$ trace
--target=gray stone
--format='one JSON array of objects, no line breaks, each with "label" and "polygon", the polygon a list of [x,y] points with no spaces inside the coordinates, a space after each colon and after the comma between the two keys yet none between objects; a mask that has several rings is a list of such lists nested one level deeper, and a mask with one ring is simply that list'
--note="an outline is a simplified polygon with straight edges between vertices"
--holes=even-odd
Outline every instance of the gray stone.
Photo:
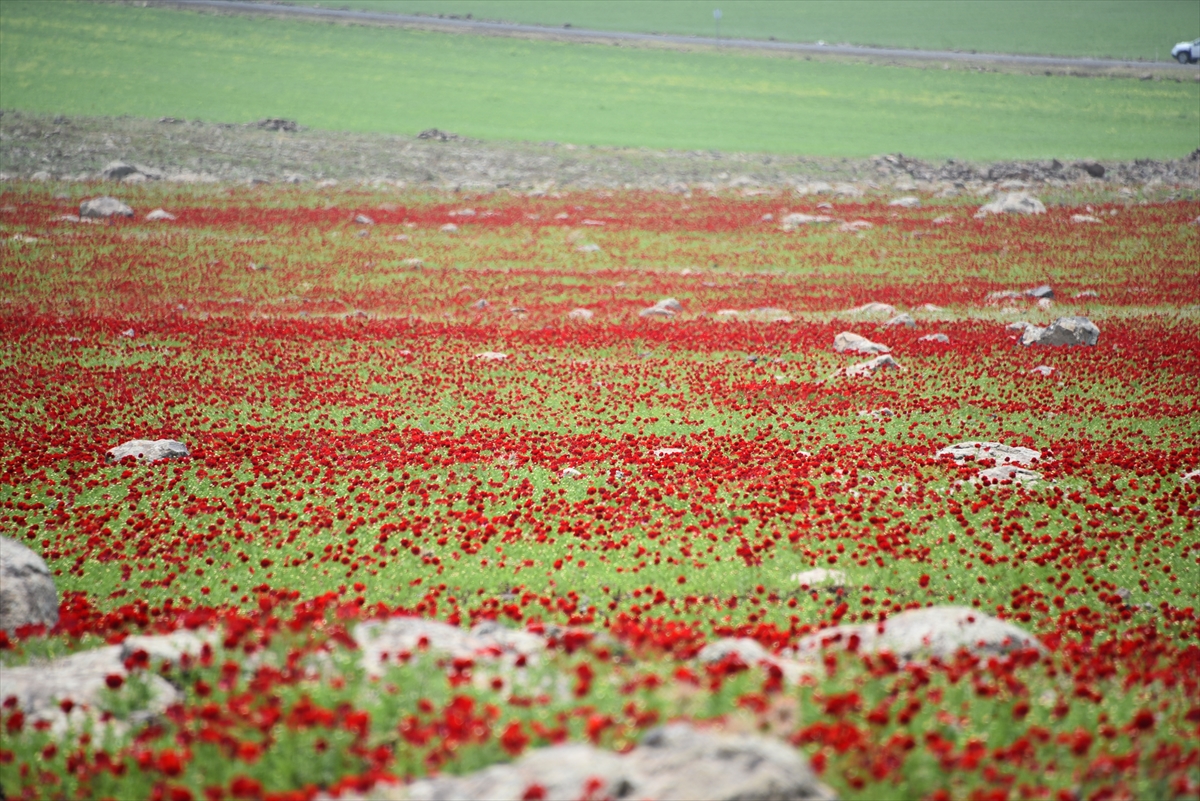
[{"label": "gray stone", "polygon": [[42,557],[20,542],[0,535],[0,629],[11,634],[19,626],[42,624],[51,628],[58,620],[58,600],[55,585],[50,572]]},{"label": "gray stone", "polygon": [[1042,648],[1039,641],[1021,628],[972,608],[953,606],[937,606],[905,611],[880,623],[840,626],[828,629],[801,639],[795,647],[796,655],[803,657],[813,657],[828,645],[845,648],[851,636],[857,635],[861,652],[888,651],[905,660],[926,657],[949,658],[962,648],[977,654],[1001,654],[1017,649]]},{"label": "gray stone", "polygon": [[1054,298],[1054,293],[1052,287],[1046,284],[1024,290],[1023,295],[1036,299],[1049,298]]},{"label": "gray stone", "polygon": [[594,312],[585,308],[577,308],[570,311],[567,315],[568,319],[577,320],[591,320],[594,316]]},{"label": "gray stone", "polygon": [[891,207],[912,208],[916,208],[920,206],[920,199],[915,196],[904,196],[890,201],[888,205]]},{"label": "gray stone", "polygon": [[888,320],[884,325],[886,327],[903,326],[911,328],[916,328],[916,321],[910,314],[902,313]]},{"label": "gray stone", "polygon": [[105,180],[122,180],[128,176],[139,172],[138,168],[134,165],[119,161],[114,161],[105,166],[100,173],[100,177]]},{"label": "gray stone", "polygon": [[841,353],[852,352],[872,355],[890,353],[890,347],[874,342],[861,335],[851,332],[841,332],[834,337],[834,348],[836,352]]},{"label": "gray stone", "polygon": [[944,344],[948,344],[950,340],[947,334],[941,333],[935,333],[920,337],[917,341],[930,342],[935,342]]},{"label": "gray stone", "polygon": [[367,215],[359,214],[354,217],[354,222],[361,225],[374,225],[375,221]]},{"label": "gray stone", "polygon": [[1101,330],[1085,316],[1059,317],[1046,328],[1028,328],[1020,341],[1023,345],[1062,346],[1095,346]]},{"label": "gray stone", "polygon": [[1042,202],[1028,193],[1020,192],[1006,194],[981,207],[974,216],[977,218],[984,217],[990,214],[1016,213],[1021,214],[1042,214],[1046,212],[1046,208]]},{"label": "gray stone", "polygon": [[833,218],[825,215],[810,215],[802,213],[792,213],[783,217],[781,221],[781,229],[786,232],[790,232],[803,225],[808,225],[830,223],[837,221]]},{"label": "gray stone", "polygon": [[774,739],[751,735],[729,735],[702,731],[687,723],[675,723],[649,731],[639,746],[627,754],[619,755],[582,744],[566,744],[530,751],[512,764],[496,765],[466,776],[428,779],[384,791],[379,797],[404,798],[413,801],[519,801],[536,784],[551,801],[572,801],[588,795],[587,788],[590,779],[598,783],[589,797],[634,798],[649,801],[772,801],[785,799],[831,801],[837,796],[817,779],[806,760],[795,748]]},{"label": "gray stone", "polygon": [[821,587],[836,588],[845,587],[847,583],[847,576],[843,571],[815,568],[810,570],[796,573],[791,576],[791,580],[804,588],[816,588]]},{"label": "gray stone", "polygon": [[115,198],[108,196],[103,196],[85,201],[81,204],[79,214],[80,218],[110,218],[115,216],[133,217],[133,211],[130,207]]},{"label": "gray stone", "polygon": [[675,312],[669,309],[655,305],[644,309],[639,313],[639,317],[648,318],[670,318],[674,316]]},{"label": "gray stone", "polygon": [[672,312],[678,312],[682,311],[682,306],[680,302],[674,298],[664,298],[655,303],[654,306],[658,308],[666,309]]},{"label": "gray stone", "polygon": [[[124,663],[137,651],[145,652],[152,668],[162,661],[177,662],[183,653],[198,656],[205,641],[217,639],[215,633],[207,632],[205,638],[182,630],[168,635],[131,637],[121,644],[84,651],[45,663],[37,663],[16,667],[0,666],[0,696],[16,698],[19,707],[31,722],[47,721],[54,736],[61,737],[70,729],[80,730],[88,719],[95,719],[106,706],[110,677],[119,677],[123,683],[130,675]],[[149,688],[149,697],[145,704],[128,712],[124,723],[140,724],[165,711],[167,707],[182,700],[181,693],[162,677],[150,671],[139,671],[136,676]],[[63,701],[73,702],[75,708],[64,707]]]},{"label": "gray stone", "polygon": [[978,472],[978,478],[986,478],[993,481],[1000,481],[1027,482],[1040,480],[1043,474],[1027,469],[1009,465],[992,467]]},{"label": "gray stone", "polygon": [[988,459],[994,460],[999,465],[1013,464],[1023,466],[1028,466],[1041,457],[1041,452],[1036,450],[1019,446],[1011,446],[996,442],[968,441],[949,446],[940,450],[936,454],[939,458],[949,456],[961,463],[972,457],[977,460]]},{"label": "gray stone", "polygon": [[895,315],[896,311],[895,307],[891,305],[878,302],[871,302],[847,310],[846,313],[855,315],[868,314]]},{"label": "gray stone", "polygon": [[722,662],[731,656],[735,656],[746,665],[754,665],[763,660],[769,659],[770,655],[763,646],[754,639],[742,637],[737,638],[727,637],[706,644],[697,655],[698,661],[707,664]]},{"label": "gray stone", "polygon": [[164,459],[183,458],[189,456],[188,448],[184,443],[169,439],[153,440],[132,440],[110,449],[106,453],[106,462],[111,464],[119,462],[123,458],[131,456],[140,462],[149,463]]},{"label": "gray stone", "polygon": [[371,675],[381,675],[386,664],[403,654],[415,655],[423,649],[459,658],[471,658],[482,656],[515,658],[535,656],[545,649],[545,642],[540,636],[523,630],[510,629],[498,623],[485,621],[469,631],[434,620],[412,617],[395,617],[380,621],[368,621],[355,627],[352,635],[361,651],[364,669]]},{"label": "gray stone", "polygon": [[845,374],[849,377],[869,377],[881,370],[896,370],[900,369],[899,363],[890,355],[885,354],[877,357],[869,361],[850,366],[845,369]]},{"label": "gray stone", "polygon": [[160,208],[152,211],[144,217],[148,221],[171,221],[176,220],[176,216]]}]

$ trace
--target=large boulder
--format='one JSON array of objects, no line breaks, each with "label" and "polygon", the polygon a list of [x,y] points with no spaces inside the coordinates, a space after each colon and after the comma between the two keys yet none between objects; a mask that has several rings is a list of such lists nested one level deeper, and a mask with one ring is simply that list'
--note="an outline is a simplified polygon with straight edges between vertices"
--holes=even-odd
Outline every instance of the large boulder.
[{"label": "large boulder", "polygon": [[861,335],[851,332],[841,332],[836,335],[834,341],[834,348],[836,352],[841,353],[851,352],[872,355],[890,353],[890,348],[883,344],[874,342]]},{"label": "large boulder", "polygon": [[946,447],[938,451],[936,456],[940,458],[950,456],[959,464],[970,458],[977,460],[988,459],[994,460],[998,466],[1009,464],[1027,466],[1041,458],[1041,452],[1033,449],[1019,446],[1012,446],[996,442],[966,441]]},{"label": "large boulder", "polygon": [[990,214],[1003,214],[1007,213],[1028,214],[1044,214],[1047,210],[1042,202],[1028,193],[1020,192],[1004,194],[980,208],[974,216],[978,218],[985,217]]},{"label": "large boulder", "polygon": [[189,457],[189,451],[184,443],[169,439],[151,440],[131,440],[108,450],[106,454],[106,462],[111,464],[119,462],[123,458],[131,456],[140,462],[149,463],[164,459],[180,458]]},{"label": "large boulder", "polygon": [[1033,327],[1026,328],[1021,339],[1022,345],[1062,346],[1095,346],[1101,330],[1086,317],[1073,316],[1055,319],[1047,328]]},{"label": "large boulder", "polygon": [[20,542],[0,536],[0,630],[11,633],[20,626],[41,624],[50,627],[57,623],[59,606],[55,585],[48,567],[40,556]]},{"label": "large boulder", "polygon": [[857,637],[859,652],[888,651],[905,660],[927,657],[949,658],[962,649],[978,654],[1001,654],[1020,649],[1042,649],[1040,642],[1023,629],[970,607],[936,606],[905,611],[883,622],[833,627],[803,638],[795,646],[796,655],[803,658],[815,657],[824,647],[847,647],[852,637]]},{"label": "large boulder", "polygon": [[770,801],[784,799],[833,801],[837,795],[818,780],[804,756],[788,744],[762,736],[718,734],[700,730],[687,723],[675,723],[649,731],[640,745],[624,756],[583,744],[566,744],[532,750],[513,763],[496,765],[463,777],[448,776],[422,780],[405,787],[393,787],[388,797],[413,801],[513,801],[533,797],[529,790],[540,787],[540,798],[570,800],[586,797],[636,798],[651,801]]},{"label": "large boulder", "polygon": [[383,674],[386,665],[404,654],[412,655],[426,650],[457,658],[472,658],[483,657],[516,659],[534,657],[545,649],[545,641],[541,636],[527,631],[508,628],[494,621],[481,622],[469,631],[438,621],[421,618],[401,616],[388,619],[365,622],[355,627],[353,637],[361,653],[364,669],[371,675]]},{"label": "large boulder", "polygon": [[130,207],[115,198],[108,196],[104,196],[83,201],[80,206],[79,218],[110,218],[116,216],[133,217],[133,211]]}]

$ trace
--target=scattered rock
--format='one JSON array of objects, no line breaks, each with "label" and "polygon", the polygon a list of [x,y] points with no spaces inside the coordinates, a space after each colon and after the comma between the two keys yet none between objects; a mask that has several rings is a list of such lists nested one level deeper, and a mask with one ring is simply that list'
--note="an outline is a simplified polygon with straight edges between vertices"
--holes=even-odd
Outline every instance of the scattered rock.
[{"label": "scattered rock", "polygon": [[1007,325],[1005,330],[1012,331],[1023,332],[1031,328],[1036,328],[1038,327],[1029,322],[1021,320],[1022,321],[1016,321]]},{"label": "scattered rock", "polygon": [[858,315],[867,314],[872,314],[895,315],[896,311],[895,307],[891,305],[877,302],[871,302],[863,305],[846,310],[846,314]]},{"label": "scattered rock", "polygon": [[1046,212],[1045,206],[1038,199],[1027,193],[1021,192],[1015,192],[1006,194],[983,206],[976,212],[975,217],[981,218],[991,214],[1015,213],[1020,214],[1042,214]]},{"label": "scattered rock", "polygon": [[832,185],[826,182],[820,181],[798,184],[795,189],[796,195],[805,196],[815,194],[825,194],[833,191]]},{"label": "scattered rock", "polygon": [[590,797],[633,798],[649,801],[774,801],[778,799],[832,801],[837,796],[817,779],[801,752],[786,743],[756,735],[726,735],[702,731],[687,723],[675,723],[649,731],[639,746],[622,756],[584,744],[564,744],[532,750],[511,764],[499,764],[462,777],[446,776],[420,780],[398,791],[394,797],[415,801],[514,801],[534,797],[557,800]]},{"label": "scattered rock", "polygon": [[425,265],[422,259],[413,257],[415,258],[408,258],[401,261],[401,265],[415,269],[420,269]]},{"label": "scattered rock", "polygon": [[886,327],[903,326],[911,328],[916,328],[916,321],[910,314],[902,313],[888,320],[884,325]]},{"label": "scattered rock", "polygon": [[1011,446],[996,442],[968,441],[949,446],[938,451],[936,457],[950,456],[959,464],[970,458],[977,460],[988,459],[994,460],[999,465],[1012,464],[1028,466],[1041,457],[1041,451],[1019,446]]},{"label": "scattered rock", "polygon": [[106,453],[105,459],[107,463],[112,464],[120,462],[124,458],[131,456],[140,462],[149,463],[165,459],[184,458],[190,455],[187,446],[181,442],[169,439],[152,440],[131,440],[110,449]]},{"label": "scattered rock", "polygon": [[576,252],[587,253],[596,253],[601,251],[601,247],[599,245],[592,243],[587,243],[576,248]]},{"label": "scattered rock", "polygon": [[796,573],[791,576],[791,580],[803,588],[817,588],[821,587],[834,588],[839,588],[847,586],[847,575],[841,571],[816,568],[810,570]]},{"label": "scattered rock", "polygon": [[945,344],[949,344],[950,340],[947,334],[941,333],[934,333],[919,338],[918,341],[931,342],[935,342]]},{"label": "scattered rock", "polygon": [[48,171],[40,170],[30,174],[30,180],[40,182],[45,182],[51,180],[53,176]]},{"label": "scattered rock", "polygon": [[1056,369],[1047,365],[1040,365],[1031,369],[1029,373],[1035,373],[1045,377],[1050,376]]},{"label": "scattered rock", "polygon": [[49,628],[57,622],[59,605],[55,585],[50,572],[43,559],[24,544],[0,535],[0,629],[10,634],[21,626],[42,624]]},{"label": "scattered rock", "polygon": [[1094,290],[1084,290],[1074,294],[1072,299],[1088,299],[1099,298],[1099,293]]},{"label": "scattered rock", "polygon": [[279,118],[266,118],[252,124],[255,127],[262,130],[282,132],[296,132],[300,129],[297,121]]},{"label": "scattered rock", "polygon": [[1042,298],[1038,299],[1036,304],[1038,308],[1044,311],[1049,309],[1053,307],[1054,303],[1052,299],[1047,297]]},{"label": "scattered rock", "polygon": [[845,369],[845,374],[849,377],[869,377],[881,370],[896,370],[901,368],[891,355],[881,355],[869,361],[850,366]]},{"label": "scattered rock", "polygon": [[802,213],[792,213],[783,217],[781,221],[781,230],[788,232],[792,231],[802,225],[819,224],[836,222],[834,218],[824,215],[810,215]]},{"label": "scattered rock", "polygon": [[413,617],[395,617],[385,620],[377,620],[361,623],[354,628],[352,636],[362,653],[362,665],[369,675],[377,676],[382,674],[387,664],[396,662],[400,658],[426,650],[459,658],[500,658],[514,660],[533,657],[545,650],[546,644],[541,636],[528,631],[508,628],[495,621],[483,621],[469,631],[439,621]]},{"label": "scattered rock", "polygon": [[890,348],[883,344],[874,342],[858,334],[846,331],[836,335],[834,341],[834,348],[836,352],[841,353],[850,352],[868,354],[883,354],[890,353]]},{"label": "scattered rock", "polygon": [[671,318],[676,313],[668,309],[656,306],[652,306],[644,309],[639,313],[639,317],[648,318]]},{"label": "scattered rock", "polygon": [[697,660],[704,664],[713,664],[728,660],[731,656],[735,656],[746,665],[755,665],[762,661],[770,658],[769,652],[759,643],[754,639],[742,637],[725,637],[705,645],[696,656]]},{"label": "scattered rock", "polygon": [[839,231],[851,233],[873,228],[875,226],[867,220],[856,220],[851,222],[846,222],[839,226]]},{"label": "scattered rock", "polygon": [[1040,642],[1034,637],[1018,627],[969,607],[936,606],[902,612],[882,623],[873,622],[858,626],[848,625],[827,629],[801,639],[795,647],[797,656],[814,657],[827,645],[844,647],[857,636],[859,652],[874,652],[886,650],[905,660],[927,657],[950,658],[962,648],[977,654],[1000,654],[1019,649],[1042,649]]},{"label": "scattered rock", "polygon": [[654,450],[653,455],[657,457],[663,457],[661,456],[681,454],[685,452],[682,448],[663,447]]},{"label": "scattered rock", "polygon": [[1081,223],[1090,224],[1097,224],[1103,222],[1098,218],[1088,214],[1073,214],[1070,219],[1072,223],[1081,224]]},{"label": "scattered rock", "polygon": [[986,305],[999,305],[1003,303],[1010,303],[1021,300],[1024,296],[1023,293],[1013,290],[1002,290],[989,293],[985,298]]},{"label": "scattered rock", "polygon": [[118,161],[111,162],[100,171],[100,177],[105,180],[121,180],[130,175],[138,173],[138,169],[134,165]]},{"label": "scattered rock", "polygon": [[560,475],[565,478],[569,478],[578,479],[583,477],[583,473],[577,469],[568,467],[563,469]]},{"label": "scattered rock", "polygon": [[85,201],[80,205],[79,218],[110,218],[115,216],[133,217],[133,212],[131,208],[115,198],[107,196],[103,196]]},{"label": "scattered rock", "polygon": [[449,233],[453,233],[458,232],[459,228],[456,224],[452,223],[448,223],[441,226],[439,230],[443,232]]},{"label": "scattered rock", "polygon": [[502,361],[508,359],[508,354],[497,352],[487,351],[475,354],[474,358],[481,361]]},{"label": "scattered rock", "polygon": [[1039,286],[1024,290],[1023,295],[1036,299],[1053,298],[1054,294],[1052,287],[1048,284],[1044,284]]},{"label": "scattered rock", "polygon": [[177,219],[176,216],[160,208],[152,211],[144,217],[148,221],[172,221]]},{"label": "scattered rock", "polygon": [[1085,172],[1092,177],[1097,178],[1104,178],[1106,171],[1104,166],[1095,162],[1076,162],[1075,166]]},{"label": "scattered rock", "polygon": [[481,298],[470,305],[470,308],[477,311],[482,311],[488,308],[489,304],[487,300]]},{"label": "scattered rock", "polygon": [[361,225],[374,225],[375,221],[370,217],[366,215],[362,214],[357,214],[354,218],[354,222]]},{"label": "scattered rock", "polygon": [[918,312],[925,312],[934,313],[943,311],[943,308],[931,303],[925,303],[915,309]]},{"label": "scattered rock", "polygon": [[912,208],[916,208],[920,206],[920,199],[915,196],[904,196],[890,201],[888,205],[891,207]]},{"label": "scattered rock", "polygon": [[1030,327],[1025,330],[1021,340],[1022,345],[1065,346],[1096,346],[1100,332],[1099,328],[1085,317],[1074,316],[1058,318],[1047,328]]},{"label": "scattered rock", "polygon": [[1003,481],[1028,482],[1042,479],[1042,473],[1015,466],[997,466],[980,471],[977,475],[978,478],[986,478],[995,482]]},{"label": "scattered rock", "polygon": [[460,139],[459,135],[434,128],[422,130],[416,137],[422,140],[428,140],[445,142],[450,141],[455,141]]},{"label": "scattered rock", "polygon": [[567,315],[568,319],[579,320],[591,320],[594,316],[594,312],[585,308],[577,308],[570,311]]}]

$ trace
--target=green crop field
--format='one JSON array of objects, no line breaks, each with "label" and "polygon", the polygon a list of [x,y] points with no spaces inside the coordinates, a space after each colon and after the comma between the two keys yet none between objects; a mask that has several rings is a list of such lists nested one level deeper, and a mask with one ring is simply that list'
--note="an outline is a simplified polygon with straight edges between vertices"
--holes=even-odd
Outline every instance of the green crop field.
[{"label": "green crop field", "polygon": [[292,1],[298,4],[411,14],[451,14],[479,19],[606,30],[712,36],[716,33],[712,10],[721,8],[720,34],[725,37],[805,42],[819,41],[877,46],[1156,60],[1168,58],[1173,43],[1200,35],[1200,3],[1196,0],[1058,0],[1049,3],[1036,0],[812,0],[801,2],[773,0],[343,0],[336,2]]},{"label": "green crop field", "polygon": [[5,108],[64,114],[171,116],[235,122],[280,115],[317,129],[412,134],[431,125],[476,138],[859,157],[893,150],[928,158],[1178,158],[1200,146],[1200,84],[945,71],[712,52],[691,52],[518,40],[94,4],[4,2],[0,7],[0,100]]}]

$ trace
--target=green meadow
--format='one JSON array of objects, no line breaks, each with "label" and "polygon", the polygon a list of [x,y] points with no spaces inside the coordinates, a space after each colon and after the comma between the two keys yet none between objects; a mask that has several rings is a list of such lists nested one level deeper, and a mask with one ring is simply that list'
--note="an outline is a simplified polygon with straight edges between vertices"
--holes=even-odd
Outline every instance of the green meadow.
[{"label": "green meadow", "polygon": [[1179,158],[1200,146],[1200,83],[1093,79],[897,67],[715,52],[694,52],[536,41],[209,14],[92,3],[5,2],[0,7],[0,101],[6,109],[81,115],[173,116],[234,123],[281,115],[316,129],[411,134],[433,126],[480,139],[571,142],[585,144],[861,157],[894,150],[925,158],[998,159],[1021,158]]},{"label": "green meadow", "polygon": [[470,15],[477,19],[607,30],[703,36],[715,36],[714,9],[721,9],[720,33],[722,37],[805,42],[819,41],[902,48],[975,50],[981,52],[1166,60],[1174,43],[1200,35],[1200,3],[1195,0],[1054,0],[853,0],[811,0],[787,2],[779,0],[339,0],[335,3],[296,0],[292,3],[402,14]]}]

